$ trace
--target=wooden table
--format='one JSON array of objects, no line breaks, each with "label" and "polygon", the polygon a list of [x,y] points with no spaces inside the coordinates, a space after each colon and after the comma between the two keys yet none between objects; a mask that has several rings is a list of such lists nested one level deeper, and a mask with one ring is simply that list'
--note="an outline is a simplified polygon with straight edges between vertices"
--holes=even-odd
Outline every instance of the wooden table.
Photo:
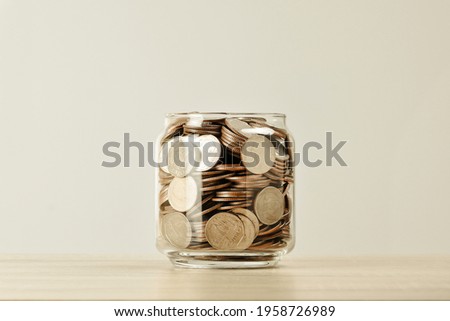
[{"label": "wooden table", "polygon": [[49,256],[0,255],[0,299],[5,300],[450,300],[450,257],[406,258],[391,257],[347,258],[298,258],[286,257],[278,267],[258,270],[206,270],[176,269],[162,256],[155,257]]}]

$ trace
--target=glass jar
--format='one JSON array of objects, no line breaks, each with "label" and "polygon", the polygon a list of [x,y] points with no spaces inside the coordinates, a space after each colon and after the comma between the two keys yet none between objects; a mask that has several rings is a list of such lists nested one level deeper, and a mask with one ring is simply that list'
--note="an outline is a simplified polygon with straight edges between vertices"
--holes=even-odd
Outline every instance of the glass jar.
[{"label": "glass jar", "polygon": [[294,142],[285,125],[285,115],[273,113],[268,114],[206,113],[191,113],[167,114],[165,128],[157,143],[159,159],[156,205],[157,221],[157,248],[168,256],[175,266],[201,268],[245,268],[268,267],[276,264],[282,256],[292,250],[294,243]]}]

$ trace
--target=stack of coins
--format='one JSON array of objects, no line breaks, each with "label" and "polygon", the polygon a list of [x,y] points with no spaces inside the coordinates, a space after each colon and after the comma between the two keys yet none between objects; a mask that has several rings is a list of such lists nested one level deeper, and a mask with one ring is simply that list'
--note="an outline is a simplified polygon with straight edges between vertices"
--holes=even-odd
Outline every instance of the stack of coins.
[{"label": "stack of coins", "polygon": [[194,134],[205,135],[209,135],[220,136],[221,132],[221,124],[217,122],[204,122],[200,125],[186,124],[183,125],[184,133],[184,135]]},{"label": "stack of coins", "polygon": [[[193,122],[186,118],[179,118],[168,127],[161,141],[159,184],[160,231],[165,240],[177,249],[235,251],[262,251],[286,247],[291,237],[290,230],[292,210],[291,188],[293,184],[293,147],[286,130],[271,125],[261,118],[235,118],[230,118]],[[193,142],[192,149],[178,142],[186,143]]]}]

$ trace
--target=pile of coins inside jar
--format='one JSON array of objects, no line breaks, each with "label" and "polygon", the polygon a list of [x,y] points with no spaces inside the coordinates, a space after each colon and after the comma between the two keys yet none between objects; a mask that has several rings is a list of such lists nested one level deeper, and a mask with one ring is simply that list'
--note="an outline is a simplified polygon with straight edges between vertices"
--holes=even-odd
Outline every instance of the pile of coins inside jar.
[{"label": "pile of coins inside jar", "polygon": [[159,177],[160,189],[159,197],[160,223],[160,235],[176,249],[233,251],[279,249],[285,247],[291,237],[290,228],[293,207],[290,190],[293,184],[293,149],[292,142],[287,131],[267,123],[264,118],[229,117],[220,119],[194,120],[181,117],[170,123],[161,140]]}]

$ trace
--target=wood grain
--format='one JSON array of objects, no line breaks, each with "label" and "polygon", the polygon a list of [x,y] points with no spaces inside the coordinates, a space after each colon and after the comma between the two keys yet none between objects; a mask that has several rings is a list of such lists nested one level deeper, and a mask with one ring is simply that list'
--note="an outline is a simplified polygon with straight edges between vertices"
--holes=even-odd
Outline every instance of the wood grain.
[{"label": "wood grain", "polygon": [[287,258],[277,267],[257,270],[205,270],[177,269],[161,256],[156,258],[148,257],[41,256],[9,255],[0,255],[0,299],[5,300],[450,300],[450,257],[406,258],[391,257],[363,258]]}]

